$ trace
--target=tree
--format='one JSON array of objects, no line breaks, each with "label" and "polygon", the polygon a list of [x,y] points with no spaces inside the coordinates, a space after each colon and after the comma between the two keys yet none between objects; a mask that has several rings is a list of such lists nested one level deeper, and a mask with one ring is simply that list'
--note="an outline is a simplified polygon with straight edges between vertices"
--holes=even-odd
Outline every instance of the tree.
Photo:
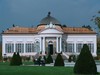
[{"label": "tree", "polygon": [[51,64],[49,63],[53,63],[53,58],[52,60],[51,54],[49,54],[46,60],[46,63]]},{"label": "tree", "polygon": [[17,59],[16,64],[18,65],[22,65],[22,59],[19,54],[19,52],[17,52]]},{"label": "tree", "polygon": [[59,52],[55,61],[54,66],[64,66],[64,61],[60,53]]},{"label": "tree", "polygon": [[87,29],[92,30],[92,27],[89,25],[84,25],[81,27],[85,28],[89,28]]},{"label": "tree", "polygon": [[0,60],[2,60],[2,43],[0,41]]},{"label": "tree", "polygon": [[46,62],[46,56],[43,56],[43,57]]},{"label": "tree", "polygon": [[15,24],[11,25],[14,27],[15,27]]},{"label": "tree", "polygon": [[18,52],[17,55],[14,51],[14,53],[11,60],[10,65],[13,66],[17,66],[22,65],[22,60]]},{"label": "tree", "polygon": [[[100,17],[95,15],[94,15],[92,19],[90,20],[92,21],[98,26],[99,30],[100,33]],[[98,14],[100,14],[100,11],[98,11]]]},{"label": "tree", "polygon": [[81,50],[80,55],[79,55],[74,67],[74,73],[77,74],[97,74],[97,68],[94,60],[91,53],[87,44],[84,44],[82,49]]},{"label": "tree", "polygon": [[73,61],[72,60],[72,56],[70,54],[68,61],[69,62]]},{"label": "tree", "polygon": [[17,56],[15,52],[14,53],[11,59],[10,64],[12,66],[16,65]]},{"label": "tree", "polygon": [[98,27],[100,30],[100,17],[96,17],[94,21],[95,21],[95,23]]},{"label": "tree", "polygon": [[62,25],[62,27],[68,27],[66,25]]}]

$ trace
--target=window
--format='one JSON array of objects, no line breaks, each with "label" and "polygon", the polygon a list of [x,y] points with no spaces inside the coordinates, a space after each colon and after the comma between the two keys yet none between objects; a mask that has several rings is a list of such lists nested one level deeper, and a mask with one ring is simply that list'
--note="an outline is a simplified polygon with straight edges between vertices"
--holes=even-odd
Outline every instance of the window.
[{"label": "window", "polygon": [[89,49],[93,54],[94,51],[94,44],[92,43],[88,43]]},{"label": "window", "polygon": [[22,43],[17,43],[16,46],[16,52],[23,53],[24,53],[24,44]]},{"label": "window", "polygon": [[32,43],[27,43],[26,46],[26,52],[34,52],[34,44]]},{"label": "window", "polygon": [[76,46],[76,52],[81,52],[82,46],[83,48],[83,44],[81,43],[77,43]]},{"label": "window", "polygon": [[64,51],[66,52],[74,52],[74,43],[67,43],[67,50]]},{"label": "window", "polygon": [[40,42],[36,41],[34,45],[34,50],[35,52],[39,52],[40,50]]},{"label": "window", "polygon": [[67,48],[66,42],[64,41],[62,41],[62,52],[66,52]]},{"label": "window", "polygon": [[6,43],[5,46],[5,52],[8,53],[13,53],[14,51],[14,44],[12,43]]}]

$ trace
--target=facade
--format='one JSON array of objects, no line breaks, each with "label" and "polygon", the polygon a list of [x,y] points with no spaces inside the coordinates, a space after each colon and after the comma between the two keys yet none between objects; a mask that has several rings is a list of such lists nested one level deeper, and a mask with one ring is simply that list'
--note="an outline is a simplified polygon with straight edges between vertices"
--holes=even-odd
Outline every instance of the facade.
[{"label": "facade", "polygon": [[93,31],[86,28],[78,28],[68,27],[62,26],[60,22],[56,19],[50,15],[50,11],[47,16],[48,17],[43,18],[40,22],[40,24],[36,27],[28,28],[24,27],[14,26],[13,27],[8,29],[2,33],[2,49],[3,47],[2,53],[2,57],[7,56],[11,57],[12,56],[14,52],[19,52],[21,56],[34,56],[38,54],[40,54],[44,55],[49,54],[49,53],[53,55],[54,54],[62,52],[62,54],[66,56],[67,58],[70,55],[78,55],[80,52],[83,45],[84,44],[88,44],[90,50],[93,56],[96,56],[97,45],[96,38],[96,32]]}]

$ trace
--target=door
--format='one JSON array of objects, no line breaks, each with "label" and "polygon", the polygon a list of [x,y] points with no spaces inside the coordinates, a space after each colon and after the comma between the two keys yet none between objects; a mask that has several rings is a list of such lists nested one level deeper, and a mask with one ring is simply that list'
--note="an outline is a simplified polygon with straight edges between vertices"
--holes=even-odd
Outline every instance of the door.
[{"label": "door", "polygon": [[52,55],[53,53],[53,44],[49,44],[48,46],[49,50],[48,52],[50,53],[47,53]]}]

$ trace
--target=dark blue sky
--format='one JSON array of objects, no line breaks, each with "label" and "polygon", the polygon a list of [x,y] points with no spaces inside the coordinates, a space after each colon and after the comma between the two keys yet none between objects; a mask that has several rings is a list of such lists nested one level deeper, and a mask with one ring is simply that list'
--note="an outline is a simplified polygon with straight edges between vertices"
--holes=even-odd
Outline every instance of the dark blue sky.
[{"label": "dark blue sky", "polygon": [[85,24],[86,25],[90,25],[95,28],[96,27],[93,22],[90,21],[93,15],[96,15],[97,13],[100,9],[100,0],[0,0],[0,33],[3,30],[8,29],[6,28],[12,27],[12,23],[13,24],[21,26],[27,26],[31,27],[32,25],[35,26],[39,24],[40,20],[46,16],[47,16],[48,11],[51,11],[51,15],[58,19],[62,24],[67,24],[65,25],[74,27],[75,26],[80,27]]}]

